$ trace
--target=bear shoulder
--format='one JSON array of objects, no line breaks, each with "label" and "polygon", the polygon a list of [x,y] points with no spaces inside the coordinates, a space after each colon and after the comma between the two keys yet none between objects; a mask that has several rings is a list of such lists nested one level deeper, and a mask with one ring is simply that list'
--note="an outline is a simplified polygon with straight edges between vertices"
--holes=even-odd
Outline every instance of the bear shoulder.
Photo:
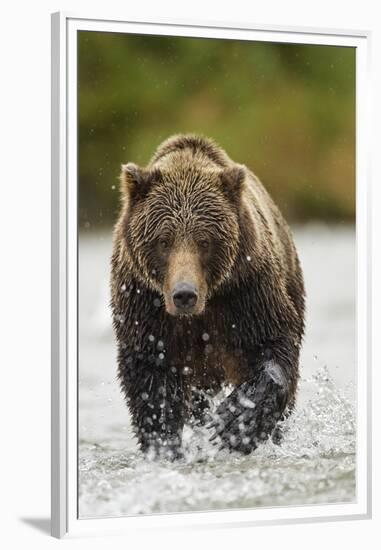
[{"label": "bear shoulder", "polygon": [[232,161],[225,151],[220,147],[211,139],[203,136],[192,134],[179,134],[172,136],[166,140],[159,146],[151,160],[150,164],[153,165],[165,157],[173,153],[177,153],[183,151],[190,153],[194,156],[198,155],[202,155],[218,167],[225,168],[231,165]]}]

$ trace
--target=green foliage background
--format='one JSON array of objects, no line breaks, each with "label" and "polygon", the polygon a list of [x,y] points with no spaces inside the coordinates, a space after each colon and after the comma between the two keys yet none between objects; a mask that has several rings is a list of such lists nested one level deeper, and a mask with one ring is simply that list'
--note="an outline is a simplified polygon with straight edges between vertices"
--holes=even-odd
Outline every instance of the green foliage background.
[{"label": "green foliage background", "polygon": [[174,133],[200,133],[216,140],[235,161],[246,164],[260,177],[289,221],[304,221],[315,219],[340,222],[354,220],[355,206],[355,48],[191,38],[132,35],[80,31],[78,36],[79,194],[79,214],[81,226],[86,228],[114,222],[119,203],[119,165],[130,160],[145,165],[161,141]]}]

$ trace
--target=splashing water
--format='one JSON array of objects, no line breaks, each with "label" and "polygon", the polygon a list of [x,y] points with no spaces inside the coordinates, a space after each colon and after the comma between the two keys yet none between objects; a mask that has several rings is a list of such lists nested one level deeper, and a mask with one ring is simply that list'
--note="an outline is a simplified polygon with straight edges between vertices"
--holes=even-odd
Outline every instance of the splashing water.
[{"label": "splashing water", "polygon": [[233,508],[338,502],[349,502],[355,498],[355,421],[353,407],[345,391],[339,391],[330,377],[327,368],[322,368],[309,380],[303,381],[301,385],[309,385],[312,398],[297,408],[292,416],[283,423],[284,440],[280,446],[269,440],[248,456],[218,452],[208,440],[209,434],[203,429],[185,428],[184,434],[185,458],[177,463],[149,462],[135,451],[117,450],[108,445],[93,445],[81,440],[80,447],[79,478],[80,494],[80,517],[129,515]]}]

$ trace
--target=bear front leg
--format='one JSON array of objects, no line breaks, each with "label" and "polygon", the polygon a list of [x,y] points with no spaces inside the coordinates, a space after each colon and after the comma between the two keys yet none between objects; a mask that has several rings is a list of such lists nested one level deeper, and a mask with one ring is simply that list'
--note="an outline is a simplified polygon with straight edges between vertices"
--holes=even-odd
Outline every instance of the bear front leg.
[{"label": "bear front leg", "polygon": [[[217,419],[209,426],[215,428],[215,432],[210,439],[220,441],[220,449],[224,448],[247,454],[254,450],[273,433],[278,422],[283,419],[288,407],[293,401],[296,389],[298,374],[298,357],[289,346],[285,345],[278,349],[266,348],[256,375],[239,385],[219,406],[216,411]],[[286,355],[287,350],[290,350],[290,357]]]},{"label": "bear front leg", "polygon": [[141,450],[153,458],[161,457],[171,460],[182,457],[181,440],[185,414],[183,382],[180,370],[164,361],[160,364],[150,356],[146,357],[142,354],[124,353],[120,363],[119,374],[131,414],[134,428]]}]

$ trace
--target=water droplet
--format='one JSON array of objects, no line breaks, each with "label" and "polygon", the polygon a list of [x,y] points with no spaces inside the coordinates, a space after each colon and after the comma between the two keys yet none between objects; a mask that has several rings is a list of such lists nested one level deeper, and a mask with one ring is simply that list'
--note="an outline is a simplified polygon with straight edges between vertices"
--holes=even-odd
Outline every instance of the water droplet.
[{"label": "water droplet", "polygon": [[205,346],[205,350],[204,350],[206,354],[208,354],[212,352],[213,348],[214,347],[210,344],[208,344]]}]

